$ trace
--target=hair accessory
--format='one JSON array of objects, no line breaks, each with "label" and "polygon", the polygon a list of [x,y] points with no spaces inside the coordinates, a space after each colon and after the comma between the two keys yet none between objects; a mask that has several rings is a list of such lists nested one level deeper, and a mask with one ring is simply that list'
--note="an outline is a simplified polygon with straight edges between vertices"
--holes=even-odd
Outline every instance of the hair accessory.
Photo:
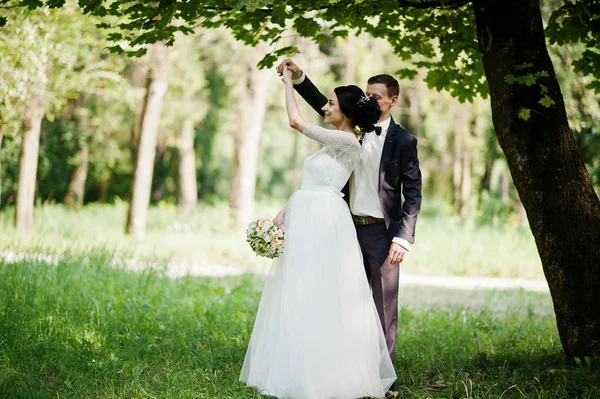
[{"label": "hair accessory", "polygon": [[357,105],[363,105],[369,103],[371,97],[367,96],[363,96],[358,100]]}]

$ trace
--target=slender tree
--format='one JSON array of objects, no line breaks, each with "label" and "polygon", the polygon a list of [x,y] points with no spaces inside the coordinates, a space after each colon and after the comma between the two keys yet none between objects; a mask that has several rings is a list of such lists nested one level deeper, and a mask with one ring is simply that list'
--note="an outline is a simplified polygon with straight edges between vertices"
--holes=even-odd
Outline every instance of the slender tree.
[{"label": "slender tree", "polygon": [[168,55],[169,49],[162,43],[152,44],[149,56],[149,67],[146,85],[146,92],[140,119],[137,125],[139,129],[134,175],[131,187],[131,195],[129,205],[126,229],[127,234],[140,239],[144,237],[146,230],[147,214],[150,198],[153,171],[162,102],[168,86],[166,78]]},{"label": "slender tree", "polygon": [[234,135],[234,153],[231,196],[230,200],[232,216],[235,223],[244,228],[254,215],[254,203],[258,156],[260,140],[270,84],[273,80],[272,72],[267,70],[259,70],[254,67],[255,62],[249,61],[243,74],[239,78],[239,82],[236,92],[238,96],[238,108],[239,112],[238,125]]},{"label": "slender tree", "polygon": [[183,122],[181,128],[181,135],[177,138],[178,156],[179,161],[178,170],[178,205],[182,211],[187,212],[195,209],[198,198],[198,194],[196,172],[196,157],[194,147],[194,123],[192,119],[186,118]]},{"label": "slender tree", "polygon": [[84,103],[83,96],[79,96],[75,102],[73,113],[75,116],[75,120],[77,129],[83,136],[79,143],[79,150],[77,151],[76,158],[77,163],[70,180],[64,200],[65,204],[72,206],[82,206],[85,192],[85,185],[88,173],[89,155],[90,150],[86,133],[88,129],[88,119],[83,106]]},{"label": "slender tree", "polygon": [[39,143],[42,119],[44,115],[43,102],[41,95],[34,95],[31,99],[25,113],[23,121],[21,149],[19,165],[19,181],[18,185],[15,218],[15,225],[18,231],[25,233],[31,233],[33,229],[33,216],[39,147]]}]

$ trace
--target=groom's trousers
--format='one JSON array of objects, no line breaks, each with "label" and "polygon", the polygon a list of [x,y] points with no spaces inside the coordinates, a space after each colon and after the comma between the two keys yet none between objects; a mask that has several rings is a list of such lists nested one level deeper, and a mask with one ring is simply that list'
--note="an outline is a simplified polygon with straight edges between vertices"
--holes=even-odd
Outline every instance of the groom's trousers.
[{"label": "groom's trousers", "polygon": [[392,265],[386,262],[391,244],[384,221],[376,223],[362,225],[356,224],[357,237],[361,248],[366,275],[372,290],[374,300],[381,322],[386,340],[388,352],[393,363],[397,331],[398,309],[399,264]]}]

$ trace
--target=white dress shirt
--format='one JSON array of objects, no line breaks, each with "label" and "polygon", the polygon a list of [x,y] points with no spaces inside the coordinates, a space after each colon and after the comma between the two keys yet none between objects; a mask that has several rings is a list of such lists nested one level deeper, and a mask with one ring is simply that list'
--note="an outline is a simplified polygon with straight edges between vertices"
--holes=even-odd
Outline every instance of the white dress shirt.
[{"label": "white dress shirt", "polygon": [[379,174],[380,164],[384,143],[391,120],[389,117],[388,119],[375,125],[381,127],[381,134],[378,135],[373,132],[365,133],[363,137],[362,148],[362,156],[360,161],[350,178],[350,209],[353,214],[359,216],[369,216],[382,219],[384,217],[379,198]]},{"label": "white dress shirt", "polygon": [[[360,161],[350,178],[350,209],[353,214],[359,216],[369,216],[382,219],[384,217],[379,196],[379,173],[382,154],[387,134],[391,121],[391,116],[385,120],[374,125],[381,128],[380,136],[373,132],[365,133],[363,137],[362,148],[362,156]],[[394,237],[393,241],[410,251],[412,245],[406,240],[398,237]]]},{"label": "white dress shirt", "polygon": [[[389,126],[392,118],[388,117],[387,119],[374,125],[382,128],[380,136],[373,132],[364,134],[362,145],[362,156],[360,161],[350,178],[350,209],[353,214],[359,216],[369,216],[382,219],[384,218],[379,197],[379,172],[382,153]],[[398,237],[394,237],[393,241],[409,251],[412,245],[409,241]],[[304,71],[301,77],[293,81],[293,84],[301,84],[305,79]]]}]

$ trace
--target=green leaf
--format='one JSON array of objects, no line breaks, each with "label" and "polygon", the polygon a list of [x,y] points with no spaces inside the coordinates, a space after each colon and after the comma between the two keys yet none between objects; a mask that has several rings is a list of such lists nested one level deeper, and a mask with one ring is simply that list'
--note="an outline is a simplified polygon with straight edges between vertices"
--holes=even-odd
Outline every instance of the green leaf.
[{"label": "green leaf", "polygon": [[285,25],[285,21],[287,17],[286,5],[284,4],[279,3],[274,5],[272,13],[272,22],[281,25]]},{"label": "green leaf", "polygon": [[269,68],[273,66],[273,65],[279,58],[283,56],[290,57],[295,54],[299,53],[298,47],[288,46],[279,49],[273,52],[266,54],[260,62],[257,65],[259,69]]},{"label": "green leaf", "polygon": [[114,32],[107,35],[107,39],[111,41],[116,41],[121,40],[123,39],[123,35],[120,33]]},{"label": "green leaf", "polygon": [[546,94],[541,100],[540,98],[539,104],[540,104],[545,107],[548,108],[555,104],[554,100],[553,100]]},{"label": "green leaf", "polygon": [[418,74],[418,72],[416,69],[404,68],[397,71],[396,70],[396,75],[401,79],[406,79],[411,80],[415,78]]},{"label": "green leaf", "polygon": [[530,86],[534,85],[536,82],[536,77],[532,74],[526,74],[528,75],[521,76],[517,79],[520,84],[523,84],[529,87]]},{"label": "green leaf", "polygon": [[29,0],[22,3],[30,10],[34,10],[34,9],[43,7],[43,2],[38,0]]},{"label": "green leaf", "polygon": [[530,118],[530,114],[531,110],[527,108],[521,107],[518,117],[526,121]]},{"label": "green leaf", "polygon": [[315,19],[300,17],[294,21],[294,27],[301,36],[307,37],[311,37],[316,35],[320,31],[321,27]]},{"label": "green leaf", "polygon": [[272,67],[275,62],[277,61],[278,57],[274,55],[272,54],[274,53],[269,53],[264,56],[263,59],[258,62],[257,67],[260,69],[268,68]]},{"label": "green leaf", "polygon": [[505,76],[504,81],[509,84],[513,84],[517,82],[517,81],[516,77],[512,74],[509,74]]}]

